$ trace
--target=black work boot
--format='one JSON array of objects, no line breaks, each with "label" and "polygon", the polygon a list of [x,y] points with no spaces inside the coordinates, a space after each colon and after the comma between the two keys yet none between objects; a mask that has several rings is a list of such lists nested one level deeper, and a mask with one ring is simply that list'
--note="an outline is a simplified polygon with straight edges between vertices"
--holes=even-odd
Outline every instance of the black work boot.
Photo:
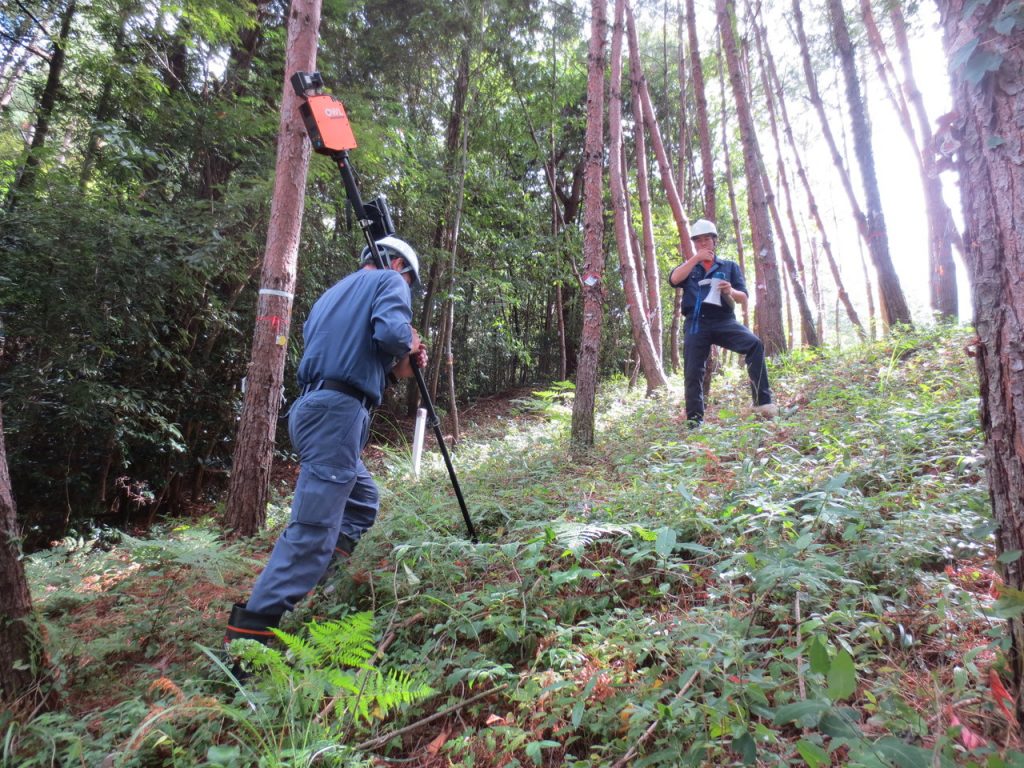
[{"label": "black work boot", "polygon": [[[275,637],[271,629],[279,625],[282,614],[262,613],[253,612],[246,609],[245,604],[235,603],[233,607],[229,618],[223,642],[226,650],[232,640],[241,639],[251,639],[268,645]],[[250,674],[243,669],[236,658],[232,668],[232,673],[242,683]]]}]

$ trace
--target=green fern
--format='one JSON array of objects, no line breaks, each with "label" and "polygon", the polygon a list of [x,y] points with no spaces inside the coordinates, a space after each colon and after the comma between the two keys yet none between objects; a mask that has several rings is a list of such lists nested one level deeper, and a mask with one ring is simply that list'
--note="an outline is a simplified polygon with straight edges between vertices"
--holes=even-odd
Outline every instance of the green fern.
[{"label": "green fern", "polygon": [[565,521],[553,523],[549,529],[553,535],[556,542],[567,549],[578,553],[594,542],[602,538],[628,536],[632,535],[635,526],[604,523],[584,523]]},{"label": "green fern", "polygon": [[338,621],[311,622],[306,625],[308,638],[274,629],[282,647],[271,647],[249,640],[235,640],[230,648],[246,666],[257,673],[260,689],[283,708],[304,716],[312,716],[329,707],[341,720],[350,715],[356,722],[385,717],[396,708],[433,695],[434,690],[402,670],[380,670],[371,663],[376,652],[373,613],[362,611]]}]

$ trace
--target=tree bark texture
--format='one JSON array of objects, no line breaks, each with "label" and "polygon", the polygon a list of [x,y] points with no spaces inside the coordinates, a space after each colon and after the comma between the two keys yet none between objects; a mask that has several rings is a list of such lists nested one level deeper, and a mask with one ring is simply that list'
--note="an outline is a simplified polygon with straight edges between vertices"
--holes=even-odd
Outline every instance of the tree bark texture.
[{"label": "tree bark texture", "polygon": [[735,7],[733,0],[717,0],[718,23],[736,107],[743,151],[745,175],[748,186],[748,210],[755,263],[755,287],[756,301],[755,328],[769,356],[784,351],[786,347],[782,316],[782,290],[763,176],[763,162],[757,141],[753,117],[747,96],[734,29]]},{"label": "tree bark texture", "polygon": [[583,321],[577,367],[576,386],[571,425],[571,444],[574,455],[583,452],[594,446],[596,392],[604,303],[604,266],[603,235],[604,77],[607,28],[605,0],[591,0],[591,30],[588,52],[587,122],[584,152],[584,204],[582,281]]},{"label": "tree bark texture", "polygon": [[[986,471],[996,530],[997,550],[1002,553],[1024,550],[1024,277],[1024,131],[1024,30],[1019,22],[1010,28],[997,23],[1001,13],[1011,5],[1007,0],[975,5],[963,0],[940,1],[947,53],[954,63],[967,45],[977,46],[964,63],[951,67],[952,91],[957,114],[948,141],[960,143],[953,162],[959,174],[965,224],[965,256],[971,276],[977,335],[976,353],[981,397],[980,414],[985,433]],[[1012,644],[1010,654],[1018,720],[1024,717],[1024,620],[1019,614],[1008,622]],[[1024,590],[1024,560],[1017,558],[1002,565],[1007,588]],[[969,4],[975,9],[965,16],[964,10]]]},{"label": "tree bark texture", "polygon": [[42,628],[36,619],[21,558],[15,506],[6,457],[2,416],[0,412],[0,703],[14,711],[34,708],[44,696],[36,684],[47,662],[42,643]]},{"label": "tree bark texture", "polygon": [[314,71],[321,5],[320,0],[292,0],[285,59],[285,72],[271,214],[259,291],[257,315],[243,407],[236,439],[224,526],[236,535],[251,536],[264,525],[278,414],[282,400],[284,368],[294,290],[310,149],[299,110],[301,99],[295,93],[289,81],[295,71]]},{"label": "tree bark texture", "polygon": [[854,148],[865,193],[869,251],[879,284],[883,322],[888,326],[899,324],[912,325],[910,312],[890,255],[886,223],[876,173],[872,140],[866,105],[862,97],[853,46],[840,0],[828,0],[831,25],[843,73],[852,128]]}]

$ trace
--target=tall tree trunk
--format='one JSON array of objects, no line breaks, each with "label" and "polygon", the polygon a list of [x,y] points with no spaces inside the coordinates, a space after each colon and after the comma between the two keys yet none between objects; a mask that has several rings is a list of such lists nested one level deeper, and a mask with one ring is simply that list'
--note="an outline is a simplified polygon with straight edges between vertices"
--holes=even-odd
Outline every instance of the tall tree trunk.
[{"label": "tall tree trunk", "polygon": [[[900,90],[900,83],[881,35],[869,0],[861,0],[861,13],[878,74],[917,160],[924,196],[929,237],[930,293],[930,306],[939,318],[956,319],[958,315],[958,296],[955,267],[952,256],[953,237],[949,225],[952,220],[951,214],[942,196],[941,181],[936,170],[934,157],[930,150],[932,135],[920,92],[916,88],[905,29],[898,23],[903,18],[898,8],[893,11],[895,37],[899,47],[906,80],[904,89]],[[909,96],[916,94],[915,106],[921,138],[915,132],[910,108],[903,91]]]},{"label": "tall tree trunk", "polygon": [[697,126],[700,148],[704,197],[704,217],[713,221],[717,219],[715,179],[708,115],[703,68],[698,41],[694,0],[686,0],[691,78],[693,84]]},{"label": "tall tree trunk", "polygon": [[[767,72],[775,95],[784,134],[793,157],[798,177],[804,190],[810,212],[821,238],[822,247],[837,289],[838,297],[858,335],[862,340],[866,338],[866,332],[842,279],[838,264],[833,253],[827,230],[810,183],[809,178],[793,133],[780,80],[778,76],[766,31],[763,27],[758,27],[754,30],[759,36],[763,49]],[[819,310],[819,316],[823,316]]]},{"label": "tall tree trunk", "polygon": [[252,536],[264,525],[278,414],[280,408],[286,350],[290,323],[310,151],[299,112],[300,100],[288,80],[295,71],[314,71],[321,6],[320,0],[292,0],[285,56],[285,72],[271,213],[258,297],[257,316],[242,413],[237,434],[225,518],[225,527],[235,535]]},{"label": "tall tree trunk", "polygon": [[635,97],[631,99],[635,128],[634,137],[637,162],[637,187],[642,229],[642,253],[643,281],[640,286],[641,291],[646,291],[646,302],[650,333],[659,365],[663,367],[663,324],[660,285],[660,273],[656,254],[649,182],[647,149],[644,134],[642,108],[639,98],[635,98],[642,78],[639,52],[630,48],[630,68],[631,90]]},{"label": "tall tree trunk", "polygon": [[955,245],[963,255],[964,244],[943,194],[941,181],[931,149],[934,139],[921,91],[917,86],[911,59],[904,18],[898,4],[893,4],[890,13],[904,76],[903,88],[916,116],[920,138],[919,152],[922,163],[922,181],[928,214],[931,262],[930,296],[932,309],[942,317],[953,319],[958,318],[959,310],[956,272],[951,246]]},{"label": "tall tree trunk", "polygon": [[33,189],[41,160],[40,153],[46,141],[61,85],[61,79],[66,58],[66,50],[70,35],[72,20],[76,11],[76,0],[70,0],[60,16],[60,27],[50,59],[47,79],[39,100],[31,145],[20,177],[11,192],[9,203],[10,208],[16,207],[18,198]]},{"label": "tall tree trunk", "polygon": [[603,134],[605,49],[607,32],[605,0],[591,0],[591,30],[588,53],[587,122],[584,155],[584,207],[582,292],[583,296],[583,323],[577,367],[576,387],[571,424],[571,445],[573,454],[582,453],[594,445],[596,391],[604,304],[603,197],[603,165],[604,147]]},{"label": "tall tree trunk", "polygon": [[754,121],[748,100],[734,31],[735,7],[733,0],[717,0],[718,23],[736,107],[743,151],[745,174],[748,185],[748,207],[755,260],[756,306],[755,327],[768,355],[784,351],[786,347],[782,317],[782,292],[763,174],[763,162],[757,141]]},{"label": "tall tree trunk", "polygon": [[49,697],[41,690],[40,683],[48,665],[41,626],[34,612],[21,556],[15,506],[6,456],[2,416],[0,411],[0,701],[5,709],[30,711]]},{"label": "tall tree trunk", "polygon": [[[446,132],[445,145],[445,172],[449,183],[446,189],[451,190],[456,183],[456,177],[459,173],[460,153],[466,102],[469,91],[470,46],[467,40],[461,47],[452,95],[452,100]],[[420,327],[425,343],[430,343],[430,323],[433,300],[440,285],[440,279],[444,274],[444,263],[437,259],[431,266],[431,277],[423,303],[421,316]],[[437,224],[434,237],[434,247],[446,253],[451,253],[453,202],[449,196],[444,205],[445,216]],[[427,378],[429,392],[432,400],[436,400],[441,367],[440,363],[432,367]],[[409,387],[407,391],[407,412],[410,416],[416,412],[419,394],[417,387]],[[439,351],[443,349],[444,339],[443,334],[434,344],[431,354],[434,359],[440,359]],[[441,315],[441,324],[444,329],[448,321],[447,304],[442,302]]]},{"label": "tall tree trunk", "polygon": [[[679,193],[673,181],[672,170],[653,108],[646,80],[641,68],[640,74],[639,95],[642,105],[645,122],[658,163],[664,189],[676,223],[681,249],[687,259],[691,257],[693,252],[689,234],[688,221],[682,205]],[[627,32],[631,49],[640,50],[634,16],[630,5],[627,0],[626,11]]]},{"label": "tall tree trunk", "polygon": [[[609,179],[611,191],[614,227],[619,256],[621,276],[637,354],[647,382],[647,393],[667,384],[651,336],[650,326],[644,311],[644,303],[634,265],[634,256],[627,224],[627,205],[622,156],[622,98],[621,93],[623,20],[626,0],[616,0],[611,47],[611,63],[609,113]],[[642,131],[642,125],[637,125],[638,132]]]},{"label": "tall tree trunk", "polygon": [[[464,202],[465,181],[468,158],[468,131],[465,121],[461,121],[461,134],[459,138],[460,152],[458,159],[455,198],[453,202],[453,212],[448,240],[450,244],[448,299],[446,303],[447,323],[447,331],[444,341],[445,362],[448,376],[449,404],[449,418],[453,440],[457,442],[460,438],[460,426],[455,384],[454,359],[452,340],[454,333],[454,309],[456,289],[456,273],[461,224]],[[470,46],[468,42],[463,47],[462,59],[465,63],[466,86],[468,91],[468,79],[470,55]]]},{"label": "tall tree trunk", "polygon": [[[723,57],[721,48],[720,36],[717,41],[717,57],[719,68],[719,82],[722,108],[721,115],[722,152],[725,164],[725,178],[730,214],[737,252],[737,260],[743,273],[746,274],[746,265],[742,225],[739,215],[735,189],[731,153],[728,138],[728,102],[726,98],[725,81],[727,75],[723,66]],[[749,326],[749,305],[743,305],[742,311],[744,324]]]},{"label": "tall tree trunk", "polygon": [[883,321],[889,326],[900,324],[912,325],[911,315],[890,255],[886,225],[877,178],[871,135],[866,106],[862,97],[853,48],[840,0],[827,0],[833,36],[836,43],[845,82],[855,150],[865,194],[869,252],[878,277],[882,306]]},{"label": "tall tree trunk", "polygon": [[[801,336],[803,344],[813,347],[819,347],[821,342],[818,336],[814,316],[806,295],[803,271],[799,263],[793,256],[784,233],[784,226],[767,172],[763,176],[768,205],[779,241],[780,251],[787,269],[792,291],[797,303],[801,321]],[[751,23],[754,30],[755,46],[759,55],[759,67],[771,132],[779,161],[779,185],[785,188],[788,199],[788,188],[786,184],[782,156],[782,145],[779,134],[778,121],[765,61],[761,37],[757,32],[757,23]],[[795,246],[799,243],[794,221],[793,233]],[[787,302],[787,312],[791,311]],[[792,319],[789,326],[792,330]]]},{"label": "tall tree trunk", "polygon": [[[976,352],[981,398],[981,418],[985,433],[986,471],[996,530],[997,551],[1001,554],[1024,551],[1024,375],[1024,296],[1019,287],[1024,284],[1024,197],[1009,191],[1024,189],[1024,137],[1020,129],[1020,117],[1024,112],[1024,31],[1019,24],[1008,31],[995,23],[1013,4],[1006,0],[979,5],[960,0],[940,1],[946,49],[951,61],[966,43],[978,45],[964,65],[951,70],[953,99],[958,117],[951,129],[960,143],[954,164],[959,174],[965,224],[966,263],[971,274],[977,336]],[[1009,619],[1010,655],[1018,722],[1024,718],[1024,618],[1017,614]],[[999,558],[1007,588],[1024,591],[1024,559]],[[979,59],[987,60],[987,67],[979,66]],[[965,5],[974,9],[965,14]]]}]

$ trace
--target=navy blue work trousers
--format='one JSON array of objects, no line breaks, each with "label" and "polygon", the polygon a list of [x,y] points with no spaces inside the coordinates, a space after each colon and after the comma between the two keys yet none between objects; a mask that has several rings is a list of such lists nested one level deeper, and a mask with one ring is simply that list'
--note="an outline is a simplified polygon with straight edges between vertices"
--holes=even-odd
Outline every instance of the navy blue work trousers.
[{"label": "navy blue work trousers", "polygon": [[704,416],[704,399],[703,384],[707,361],[713,345],[744,355],[746,368],[750,381],[754,406],[772,402],[762,341],[745,326],[733,318],[720,319],[698,318],[691,316],[686,319],[684,326],[684,368],[686,413],[688,421],[701,422]]},{"label": "navy blue work trousers", "polygon": [[355,541],[374,524],[379,506],[379,490],[359,456],[369,434],[369,413],[359,400],[347,394],[328,390],[319,390],[306,394],[295,403],[289,416],[289,434],[300,458],[300,471],[294,494],[290,521],[278,540],[266,566],[256,582],[246,608],[257,613],[279,614],[292,609],[318,582],[329,566],[341,535]]}]

